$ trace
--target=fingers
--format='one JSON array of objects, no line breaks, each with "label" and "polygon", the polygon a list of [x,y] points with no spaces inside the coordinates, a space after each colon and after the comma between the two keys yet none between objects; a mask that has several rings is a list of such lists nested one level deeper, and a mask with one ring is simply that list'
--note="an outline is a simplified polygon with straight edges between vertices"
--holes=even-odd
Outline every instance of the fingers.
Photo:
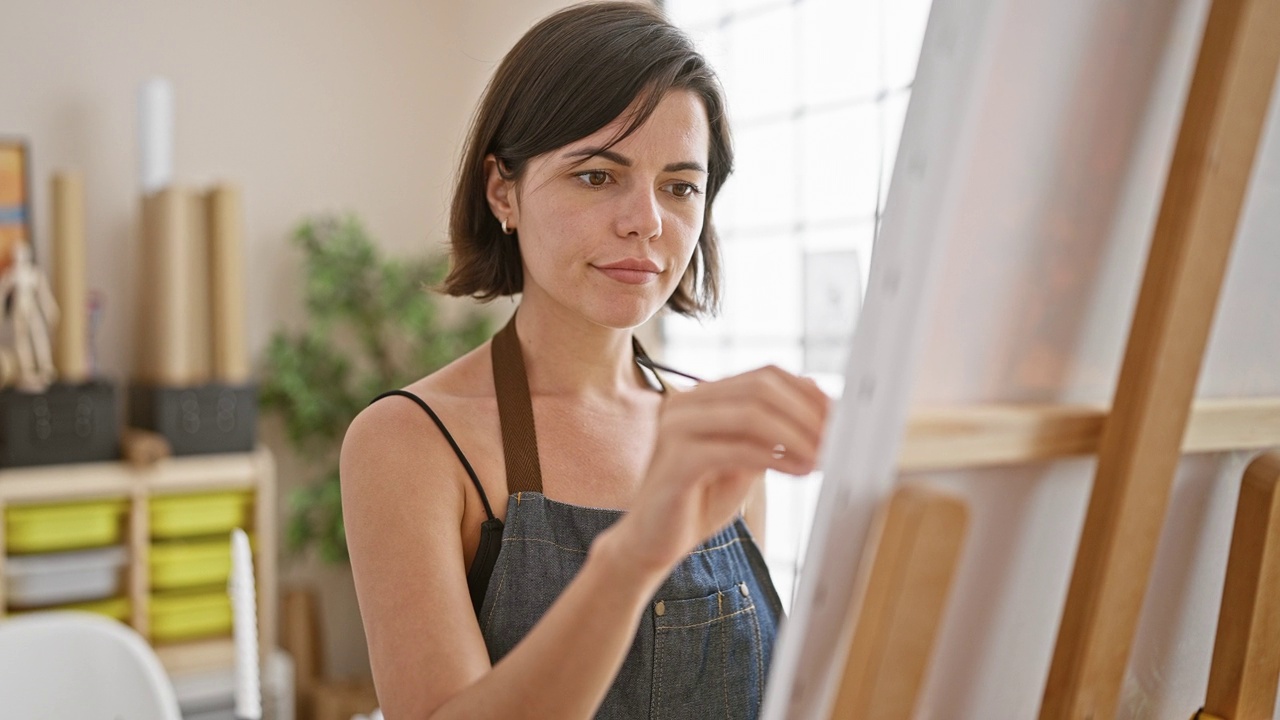
[{"label": "fingers", "polygon": [[[666,434],[674,438],[730,439],[751,441],[757,449],[768,453],[772,461],[780,461],[789,469],[775,468],[785,472],[801,474],[811,472],[817,461],[818,450],[827,419],[830,401],[815,384],[774,367],[768,367],[728,379],[701,385],[692,391],[671,398],[662,416]],[[786,449],[779,457],[773,457],[775,448],[780,445]]]},{"label": "fingers", "polygon": [[788,453],[779,457],[769,448],[754,440],[723,437],[705,438],[687,460],[699,471],[719,474],[728,471],[738,471],[753,474],[769,470],[795,475],[804,475],[813,471],[813,462],[803,460]]},{"label": "fingers", "polygon": [[831,404],[826,395],[812,380],[797,377],[773,366],[734,377],[702,384],[691,391],[672,398],[663,414],[672,416],[667,420],[684,425],[684,432],[700,432],[714,434],[748,433],[771,450],[777,444],[805,455],[816,455]]},{"label": "fingers", "polygon": [[[691,440],[747,443],[771,462],[785,459],[786,472],[808,473],[816,463],[818,446],[820,439],[820,427],[808,426],[774,410],[771,406],[758,398],[742,397],[731,397],[710,402],[672,406],[666,415],[664,430],[672,436]],[[781,454],[774,451],[779,444],[786,449]]]},{"label": "fingers", "polygon": [[774,412],[786,415],[805,426],[824,425],[830,404],[829,398],[812,380],[799,377],[773,366],[767,366],[744,374],[719,381],[699,385],[686,395],[698,399],[711,400],[748,395],[757,397],[770,405]]}]

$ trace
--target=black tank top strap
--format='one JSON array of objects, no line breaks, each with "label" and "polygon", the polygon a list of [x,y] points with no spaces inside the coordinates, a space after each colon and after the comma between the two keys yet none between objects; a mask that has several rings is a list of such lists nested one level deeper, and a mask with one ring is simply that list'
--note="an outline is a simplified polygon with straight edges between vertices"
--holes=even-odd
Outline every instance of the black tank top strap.
[{"label": "black tank top strap", "polygon": [[457,443],[439,417],[421,398],[414,394],[403,390],[392,390],[381,394],[373,399],[370,404],[386,397],[393,396],[402,396],[413,400],[427,413],[437,426],[463,465],[480,496],[488,520],[494,520],[495,518],[486,495],[476,473]]}]

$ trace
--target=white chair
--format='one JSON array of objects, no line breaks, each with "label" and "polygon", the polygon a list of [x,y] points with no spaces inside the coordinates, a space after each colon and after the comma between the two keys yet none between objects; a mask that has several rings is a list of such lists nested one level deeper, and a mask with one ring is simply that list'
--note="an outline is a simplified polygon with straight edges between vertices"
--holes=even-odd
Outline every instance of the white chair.
[{"label": "white chair", "polygon": [[172,684],[153,650],[136,631],[116,621],[88,613],[58,611],[18,616],[0,621],[0,692],[4,718],[112,718],[122,720],[182,720]]}]

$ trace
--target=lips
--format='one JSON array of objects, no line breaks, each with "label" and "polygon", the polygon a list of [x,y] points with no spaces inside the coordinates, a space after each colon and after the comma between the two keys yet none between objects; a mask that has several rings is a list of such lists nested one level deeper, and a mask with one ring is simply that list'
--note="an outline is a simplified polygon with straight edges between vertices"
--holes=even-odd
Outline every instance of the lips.
[{"label": "lips", "polygon": [[613,280],[634,285],[644,284],[656,280],[660,272],[660,267],[652,261],[644,258],[630,258],[606,264],[592,266]]}]

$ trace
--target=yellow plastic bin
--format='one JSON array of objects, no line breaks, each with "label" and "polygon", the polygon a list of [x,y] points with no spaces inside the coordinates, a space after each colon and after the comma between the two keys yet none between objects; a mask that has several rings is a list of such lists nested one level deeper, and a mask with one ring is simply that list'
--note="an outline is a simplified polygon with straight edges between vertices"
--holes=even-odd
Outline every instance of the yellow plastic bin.
[{"label": "yellow plastic bin", "polygon": [[9,506],[5,510],[5,539],[7,552],[13,554],[50,552],[73,549],[106,546],[120,543],[122,534],[121,518],[127,509],[128,501],[123,499],[88,502]]},{"label": "yellow plastic bin", "polygon": [[[165,590],[223,583],[228,580],[231,567],[230,537],[195,540],[168,541],[153,543],[150,550],[150,581],[152,589]],[[250,536],[251,547],[254,539]]]},{"label": "yellow plastic bin", "polygon": [[129,599],[125,597],[116,597],[96,601],[68,604],[36,610],[21,610],[11,611],[9,614],[14,616],[32,612],[45,612],[53,610],[64,610],[89,612],[101,615],[127,623],[129,619],[131,607]]},{"label": "yellow plastic bin", "polygon": [[100,614],[124,622],[128,622],[131,609],[131,603],[127,597],[117,597],[108,599],[62,606],[56,609],[67,610],[75,610]]},{"label": "yellow plastic bin", "polygon": [[232,628],[232,614],[229,596],[225,587],[185,591],[152,594],[150,605],[151,637],[154,642],[173,642],[220,635],[230,635]]},{"label": "yellow plastic bin", "polygon": [[152,539],[175,538],[228,533],[234,528],[247,526],[252,498],[252,492],[234,492],[200,493],[152,497],[149,507]]}]

